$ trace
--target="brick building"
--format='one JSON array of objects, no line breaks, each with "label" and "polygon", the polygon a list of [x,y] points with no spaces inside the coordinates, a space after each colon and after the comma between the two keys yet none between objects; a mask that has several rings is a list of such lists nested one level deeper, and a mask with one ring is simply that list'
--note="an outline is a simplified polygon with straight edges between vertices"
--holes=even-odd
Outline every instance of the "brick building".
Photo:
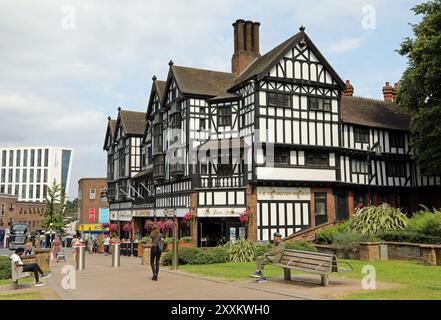
[{"label": "brick building", "polygon": [[107,198],[102,198],[101,195],[107,191],[107,178],[84,178],[79,180],[78,185],[78,209],[79,215],[77,229],[79,231],[89,230],[92,225],[96,226],[102,223],[109,223],[108,214],[108,205]]},{"label": "brick building", "polygon": [[41,225],[43,220],[46,206],[43,202],[32,202],[18,201],[18,196],[6,194],[0,194],[0,246],[3,242],[4,236],[11,223],[26,222],[30,231],[33,234],[42,229]]}]

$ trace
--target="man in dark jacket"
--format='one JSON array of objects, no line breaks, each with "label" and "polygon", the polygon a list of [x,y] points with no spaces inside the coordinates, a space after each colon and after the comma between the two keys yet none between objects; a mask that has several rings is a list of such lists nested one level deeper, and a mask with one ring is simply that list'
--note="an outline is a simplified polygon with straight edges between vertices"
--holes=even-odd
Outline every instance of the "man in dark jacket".
[{"label": "man in dark jacket", "polygon": [[282,257],[285,247],[282,241],[282,234],[275,232],[274,235],[273,244],[273,248],[269,252],[264,254],[264,255],[257,258],[257,269],[255,273],[250,276],[258,279],[265,280],[262,270],[263,272],[265,265],[275,263],[279,263]]}]

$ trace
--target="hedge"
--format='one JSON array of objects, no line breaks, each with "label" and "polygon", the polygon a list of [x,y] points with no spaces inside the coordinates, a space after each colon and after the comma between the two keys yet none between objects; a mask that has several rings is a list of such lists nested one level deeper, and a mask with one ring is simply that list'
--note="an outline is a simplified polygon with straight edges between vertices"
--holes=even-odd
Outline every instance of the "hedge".
[{"label": "hedge", "polygon": [[441,236],[434,236],[422,234],[414,231],[401,230],[403,231],[396,231],[382,232],[379,236],[383,241],[394,242],[419,243],[417,244],[441,244]]},{"label": "hedge", "polygon": [[[229,255],[227,251],[222,247],[217,247],[212,249],[206,249],[206,250],[198,248],[185,248],[179,249],[178,254],[178,263],[182,265],[189,264],[193,265],[210,264],[224,263],[229,261]],[[172,265],[172,259],[173,253],[169,251],[164,258],[163,263],[164,266]]]},{"label": "hedge", "polygon": [[0,257],[0,279],[9,279],[12,277],[11,268],[11,262],[9,258],[10,257]]}]

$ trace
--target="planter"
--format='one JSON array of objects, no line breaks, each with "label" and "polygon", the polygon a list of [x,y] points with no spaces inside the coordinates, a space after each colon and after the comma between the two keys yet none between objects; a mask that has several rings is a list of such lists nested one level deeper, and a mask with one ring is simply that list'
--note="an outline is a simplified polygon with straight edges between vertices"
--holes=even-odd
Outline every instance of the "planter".
[{"label": "planter", "polygon": [[365,261],[370,261],[368,262],[376,261],[380,260],[380,247],[381,243],[377,242],[373,242],[369,243],[359,243],[360,251],[360,260]]},{"label": "planter", "polygon": [[142,243],[139,242],[138,245],[138,255],[136,256],[141,257],[143,256],[143,247]]},{"label": "planter", "polygon": [[183,242],[179,242],[178,244],[178,248],[192,248],[193,246],[194,245],[190,242],[191,243]]},{"label": "planter", "polygon": [[104,247],[104,245],[98,245],[98,253],[101,254],[105,252]]},{"label": "planter", "polygon": [[143,244],[142,247],[142,265],[148,265],[150,264],[150,260],[151,244]]}]

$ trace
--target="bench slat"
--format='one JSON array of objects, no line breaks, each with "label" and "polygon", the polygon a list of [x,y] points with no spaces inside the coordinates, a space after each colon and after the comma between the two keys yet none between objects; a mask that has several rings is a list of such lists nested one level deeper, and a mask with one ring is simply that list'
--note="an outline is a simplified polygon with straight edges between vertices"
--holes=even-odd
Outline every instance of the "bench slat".
[{"label": "bench slat", "polygon": [[303,263],[314,265],[328,265],[332,264],[332,261],[321,261],[313,260],[305,258],[293,258],[289,257],[289,258],[282,257],[281,262],[286,264],[287,263],[290,261],[302,262]]},{"label": "bench slat", "polygon": [[329,270],[325,271],[317,270],[319,271],[308,269],[307,269],[300,267],[293,266],[289,267],[286,266],[281,264],[273,264],[273,266],[280,267],[286,269],[295,270],[303,272],[311,273],[313,274],[326,275],[330,274]]},{"label": "bench slat", "polygon": [[293,250],[287,249],[283,252],[287,254],[291,253],[306,254],[310,256],[317,256],[324,257],[328,257],[330,258],[335,256],[331,254],[330,254],[314,252],[309,252],[305,251]]},{"label": "bench slat", "polygon": [[[330,272],[331,270],[330,266],[328,265],[320,266],[306,264],[297,262],[294,262],[290,264],[289,267],[298,267],[309,270],[319,271]],[[282,265],[289,266],[286,264],[282,263]]]},{"label": "bench slat", "polygon": [[291,252],[286,252],[286,250],[283,254],[284,257],[293,257],[306,258],[319,261],[330,261],[334,258],[331,256],[323,256],[311,255],[303,253]]}]

